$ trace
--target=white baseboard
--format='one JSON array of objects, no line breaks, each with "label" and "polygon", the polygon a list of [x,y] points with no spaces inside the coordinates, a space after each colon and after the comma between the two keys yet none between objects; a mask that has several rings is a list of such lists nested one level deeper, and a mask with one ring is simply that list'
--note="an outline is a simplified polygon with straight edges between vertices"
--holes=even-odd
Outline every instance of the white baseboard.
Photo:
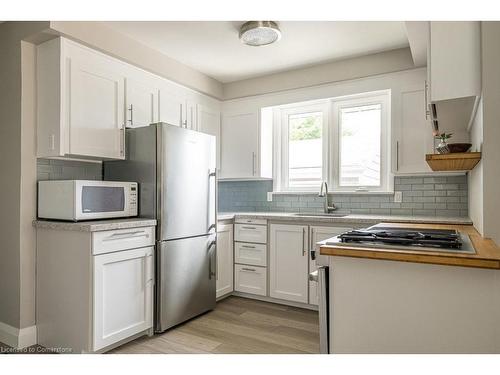
[{"label": "white baseboard", "polygon": [[0,342],[19,349],[34,345],[37,343],[37,333],[36,326],[32,326],[20,329],[11,326],[0,321]]}]

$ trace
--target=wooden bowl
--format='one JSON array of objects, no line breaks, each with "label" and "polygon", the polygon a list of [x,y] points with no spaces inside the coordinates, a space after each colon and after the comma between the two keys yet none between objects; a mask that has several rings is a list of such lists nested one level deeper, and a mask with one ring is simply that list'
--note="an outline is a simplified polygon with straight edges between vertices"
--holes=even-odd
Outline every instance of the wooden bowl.
[{"label": "wooden bowl", "polygon": [[450,153],[461,153],[466,152],[471,148],[472,144],[468,143],[449,143],[448,146]]}]

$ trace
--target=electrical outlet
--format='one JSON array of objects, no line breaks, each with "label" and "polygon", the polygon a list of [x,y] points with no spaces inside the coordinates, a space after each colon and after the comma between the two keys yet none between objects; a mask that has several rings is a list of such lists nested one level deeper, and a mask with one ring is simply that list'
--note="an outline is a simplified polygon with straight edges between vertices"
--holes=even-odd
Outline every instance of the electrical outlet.
[{"label": "electrical outlet", "polygon": [[273,192],[267,192],[267,200],[268,202],[272,202],[273,198]]},{"label": "electrical outlet", "polygon": [[394,202],[397,203],[401,203],[402,201],[402,192],[400,191],[395,191],[394,196]]}]

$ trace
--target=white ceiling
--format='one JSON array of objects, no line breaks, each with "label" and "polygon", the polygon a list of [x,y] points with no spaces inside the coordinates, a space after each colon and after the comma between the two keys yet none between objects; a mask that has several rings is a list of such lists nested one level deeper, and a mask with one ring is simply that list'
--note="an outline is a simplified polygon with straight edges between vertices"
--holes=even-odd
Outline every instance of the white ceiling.
[{"label": "white ceiling", "polygon": [[278,22],[283,35],[280,41],[271,45],[260,47],[253,47],[242,44],[238,38],[238,29],[243,22],[213,21],[136,21],[132,22],[105,22],[111,27],[148,46],[221,82],[225,83],[346,58],[389,50],[409,46],[404,22],[338,22],[294,21]]}]

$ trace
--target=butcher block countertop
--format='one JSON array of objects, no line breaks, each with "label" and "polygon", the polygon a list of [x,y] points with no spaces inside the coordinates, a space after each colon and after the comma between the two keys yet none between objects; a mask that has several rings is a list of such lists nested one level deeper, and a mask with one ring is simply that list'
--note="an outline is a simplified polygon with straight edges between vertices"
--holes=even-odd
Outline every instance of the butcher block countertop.
[{"label": "butcher block countertop", "polygon": [[339,246],[322,244],[320,248],[320,254],[325,255],[376,259],[445,265],[470,267],[494,269],[500,269],[500,248],[490,239],[483,238],[475,229],[472,225],[429,224],[390,223],[390,226],[408,228],[447,229],[455,229],[465,234],[468,234],[476,252],[475,254],[425,251],[376,248],[378,249],[364,247],[353,244],[352,247],[348,246]]}]

